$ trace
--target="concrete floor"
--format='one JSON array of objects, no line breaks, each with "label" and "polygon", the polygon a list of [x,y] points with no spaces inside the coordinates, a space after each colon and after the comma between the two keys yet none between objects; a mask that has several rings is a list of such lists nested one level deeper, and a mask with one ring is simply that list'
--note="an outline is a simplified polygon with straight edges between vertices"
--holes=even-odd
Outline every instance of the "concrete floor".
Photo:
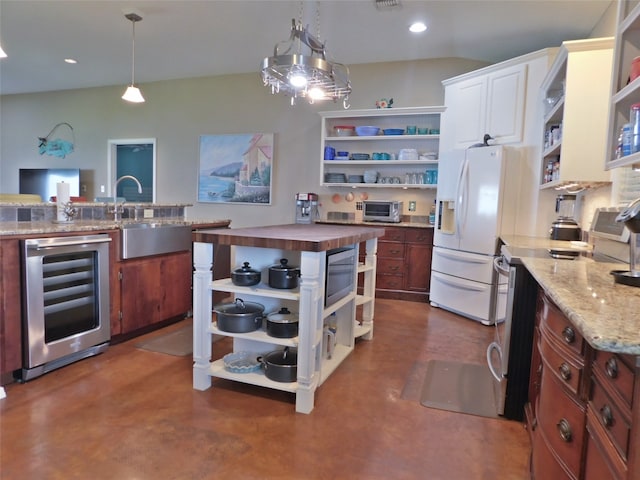
[{"label": "concrete floor", "polygon": [[[68,366],[24,384],[7,385],[7,398],[0,401],[0,476],[1,480],[98,479],[138,480],[191,479],[337,479],[528,480],[529,438],[522,423],[467,415],[422,407],[418,399],[428,359],[449,359],[482,364],[486,347],[493,337],[492,329],[421,303],[377,299],[374,340],[357,342],[354,352],[316,392],[315,410],[309,415],[295,413],[293,395],[217,379],[212,389],[202,392],[191,389],[191,357],[177,357],[136,348],[142,337],[112,346],[103,354]],[[230,351],[228,339],[214,344],[215,357]],[[144,336],[148,338],[182,327],[187,320]]]}]

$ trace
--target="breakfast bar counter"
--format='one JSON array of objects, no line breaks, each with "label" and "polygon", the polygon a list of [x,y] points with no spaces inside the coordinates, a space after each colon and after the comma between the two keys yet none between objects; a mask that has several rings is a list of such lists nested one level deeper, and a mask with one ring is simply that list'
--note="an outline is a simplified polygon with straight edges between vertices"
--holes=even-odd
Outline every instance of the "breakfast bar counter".
[{"label": "breakfast bar counter", "polygon": [[[309,413],[313,410],[315,391],[353,350],[356,337],[372,340],[373,324],[377,239],[384,234],[384,229],[354,226],[289,224],[283,225],[223,230],[202,230],[193,233],[194,272],[193,279],[193,361],[193,388],[206,391],[212,384],[212,376],[294,393],[296,397],[296,412]],[[263,328],[244,333],[234,333],[218,329],[215,315],[212,320],[212,290],[231,293],[237,299],[259,303],[265,307],[265,315],[284,307],[297,313],[299,326],[298,336],[293,338],[278,338],[268,335]],[[296,381],[290,382],[275,381],[267,377],[261,368],[245,372],[238,372],[225,366],[223,357],[212,360],[212,334],[233,336],[233,352],[247,352],[255,360],[273,351],[291,348],[297,352]],[[326,262],[333,249],[356,249],[351,266],[353,273],[352,288],[346,296],[327,306],[324,300],[326,277]],[[237,286],[228,278],[212,281],[213,245],[232,245],[232,266],[249,262],[252,268],[261,272],[261,282],[252,286]],[[299,266],[299,285],[291,289],[271,288],[268,281],[269,267],[278,264],[285,257],[291,266]],[[361,242],[366,242],[365,263],[358,263],[357,249]],[[357,278],[360,273],[364,278],[363,295],[357,295]],[[362,319],[356,319],[356,305],[362,305]]]}]

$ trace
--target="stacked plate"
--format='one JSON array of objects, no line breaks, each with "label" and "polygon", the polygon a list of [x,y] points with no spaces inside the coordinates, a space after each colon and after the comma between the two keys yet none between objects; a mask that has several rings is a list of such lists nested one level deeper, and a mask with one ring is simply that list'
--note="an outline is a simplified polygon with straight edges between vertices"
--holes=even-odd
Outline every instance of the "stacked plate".
[{"label": "stacked plate", "polygon": [[326,173],[325,176],[325,183],[346,183],[346,175],[343,173]]},{"label": "stacked plate", "polygon": [[364,181],[364,176],[362,175],[349,175],[348,178],[348,183],[363,183]]}]

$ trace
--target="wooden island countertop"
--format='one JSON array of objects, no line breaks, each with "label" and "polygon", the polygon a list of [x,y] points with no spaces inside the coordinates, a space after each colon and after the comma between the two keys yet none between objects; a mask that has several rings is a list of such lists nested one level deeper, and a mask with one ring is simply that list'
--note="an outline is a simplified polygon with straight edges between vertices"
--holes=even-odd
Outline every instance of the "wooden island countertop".
[{"label": "wooden island countertop", "polygon": [[384,235],[384,228],[373,228],[369,226],[338,225],[332,224],[285,224],[280,225],[232,229],[200,230],[193,233],[193,241],[197,242],[218,244],[268,248],[278,248],[287,250],[316,252],[325,251],[354,244]]}]

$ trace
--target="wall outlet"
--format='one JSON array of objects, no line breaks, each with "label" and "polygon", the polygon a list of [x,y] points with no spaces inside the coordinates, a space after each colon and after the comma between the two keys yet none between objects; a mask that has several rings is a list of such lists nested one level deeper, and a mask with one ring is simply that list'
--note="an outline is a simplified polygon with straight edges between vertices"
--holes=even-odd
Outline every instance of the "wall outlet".
[{"label": "wall outlet", "polygon": [[105,185],[100,185],[100,193],[105,193]]},{"label": "wall outlet", "polygon": [[144,212],[143,217],[146,218],[153,218],[154,214],[154,210],[152,209],[144,209]]},{"label": "wall outlet", "polygon": [[411,213],[412,212],[416,211],[416,201],[410,201],[409,204],[408,209]]}]

